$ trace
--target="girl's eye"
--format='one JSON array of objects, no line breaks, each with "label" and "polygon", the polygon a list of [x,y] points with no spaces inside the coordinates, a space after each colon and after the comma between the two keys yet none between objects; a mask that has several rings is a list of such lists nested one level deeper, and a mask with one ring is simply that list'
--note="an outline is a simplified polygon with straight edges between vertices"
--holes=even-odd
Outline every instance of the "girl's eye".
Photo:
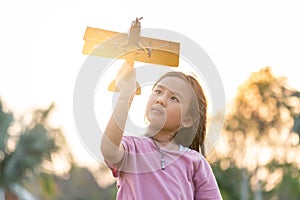
[{"label": "girl's eye", "polygon": [[171,100],[178,102],[179,102],[179,99],[175,96],[173,96],[172,95]]},{"label": "girl's eye", "polygon": [[153,92],[157,94],[160,94],[161,92],[161,90],[157,89],[156,88]]}]

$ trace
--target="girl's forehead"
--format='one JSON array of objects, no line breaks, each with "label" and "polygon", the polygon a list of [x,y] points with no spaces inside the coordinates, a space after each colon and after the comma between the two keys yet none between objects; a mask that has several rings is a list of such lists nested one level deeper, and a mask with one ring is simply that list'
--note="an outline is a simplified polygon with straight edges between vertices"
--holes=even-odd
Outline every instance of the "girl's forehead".
[{"label": "girl's forehead", "polygon": [[173,93],[176,94],[183,96],[189,96],[189,98],[192,94],[192,90],[193,91],[189,83],[181,78],[177,77],[169,76],[171,77],[166,77],[159,81],[156,86],[163,87],[169,90]]}]

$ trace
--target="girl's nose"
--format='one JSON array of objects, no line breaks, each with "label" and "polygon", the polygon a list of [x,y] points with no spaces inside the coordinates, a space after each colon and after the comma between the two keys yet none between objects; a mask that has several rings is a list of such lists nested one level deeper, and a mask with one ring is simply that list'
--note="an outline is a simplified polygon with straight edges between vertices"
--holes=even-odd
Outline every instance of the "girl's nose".
[{"label": "girl's nose", "polygon": [[166,101],[164,97],[165,96],[159,96],[156,101],[156,103],[161,105],[164,106],[166,105]]}]

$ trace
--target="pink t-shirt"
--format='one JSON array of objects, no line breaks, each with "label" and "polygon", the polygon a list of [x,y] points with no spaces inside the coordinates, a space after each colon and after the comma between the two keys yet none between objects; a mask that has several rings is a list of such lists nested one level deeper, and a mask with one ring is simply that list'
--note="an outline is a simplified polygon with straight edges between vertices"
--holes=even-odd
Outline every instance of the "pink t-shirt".
[{"label": "pink t-shirt", "polygon": [[[123,136],[122,143],[125,149],[125,153],[123,161],[119,169],[115,169],[113,164],[106,163],[112,170],[115,177],[118,177],[117,186],[118,188],[117,199],[126,200],[154,200],[152,199],[191,200],[193,199],[202,200],[212,199],[217,200],[222,199],[215,177],[210,166],[204,157],[197,152],[188,148],[181,146],[179,151],[169,150],[163,148],[159,150],[153,141],[149,138],[145,136],[140,137],[128,136]],[[162,169],[161,157],[164,159],[165,169]]]}]

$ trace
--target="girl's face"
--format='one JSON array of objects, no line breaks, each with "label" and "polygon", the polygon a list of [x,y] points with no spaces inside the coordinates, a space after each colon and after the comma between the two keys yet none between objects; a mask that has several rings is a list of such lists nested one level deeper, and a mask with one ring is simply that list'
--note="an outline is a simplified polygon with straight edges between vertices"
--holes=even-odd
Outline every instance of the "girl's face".
[{"label": "girl's face", "polygon": [[192,88],[183,79],[176,77],[169,76],[171,77],[166,77],[156,84],[149,98],[148,103],[146,109],[146,119],[150,122],[150,126],[154,127],[158,131],[162,130],[165,131],[177,132],[181,125],[187,127],[192,125],[192,117],[188,115],[187,111],[189,107],[191,99],[193,95]]}]

